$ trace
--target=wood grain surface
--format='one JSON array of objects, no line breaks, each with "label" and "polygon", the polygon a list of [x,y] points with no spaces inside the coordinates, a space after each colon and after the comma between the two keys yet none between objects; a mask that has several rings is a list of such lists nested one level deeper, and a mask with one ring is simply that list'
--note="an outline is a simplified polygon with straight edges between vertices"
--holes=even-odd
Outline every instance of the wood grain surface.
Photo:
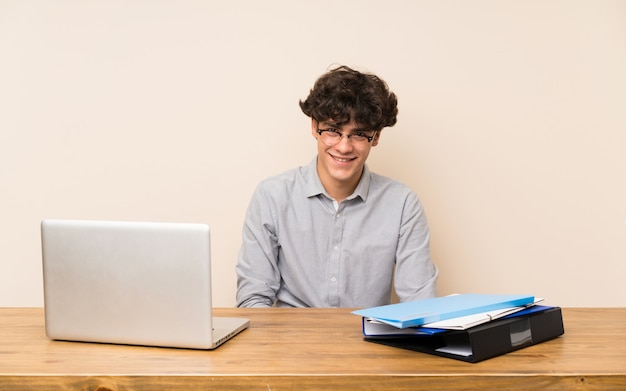
[{"label": "wood grain surface", "polygon": [[350,314],[350,309],[216,309],[216,316],[244,316],[251,320],[250,328],[213,351],[55,341],[50,340],[45,336],[43,308],[1,308],[0,313],[0,390],[234,390],[305,390],[346,389],[366,390],[383,389],[412,390],[486,389],[527,390],[626,390],[626,308],[563,308],[565,334],[557,339],[474,364],[366,342],[362,338],[360,317]]}]

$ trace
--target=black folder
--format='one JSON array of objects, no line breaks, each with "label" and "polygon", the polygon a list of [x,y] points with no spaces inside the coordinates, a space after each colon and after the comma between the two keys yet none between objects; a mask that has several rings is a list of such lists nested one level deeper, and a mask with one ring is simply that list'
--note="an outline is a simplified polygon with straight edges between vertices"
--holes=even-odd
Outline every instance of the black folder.
[{"label": "black folder", "polygon": [[543,307],[541,311],[531,311],[525,310],[510,316],[464,330],[451,330],[431,335],[397,336],[369,338],[365,335],[365,340],[386,345],[474,363],[556,338],[564,333],[561,308],[557,307]]}]

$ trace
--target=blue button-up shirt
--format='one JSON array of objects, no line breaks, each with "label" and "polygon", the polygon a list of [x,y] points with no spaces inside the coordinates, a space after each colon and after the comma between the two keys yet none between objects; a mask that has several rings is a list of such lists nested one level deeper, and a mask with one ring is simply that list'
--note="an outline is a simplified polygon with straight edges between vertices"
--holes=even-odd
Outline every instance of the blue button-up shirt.
[{"label": "blue button-up shirt", "polygon": [[431,259],[429,247],[429,229],[422,205],[416,194],[404,184],[372,172],[365,166],[361,179],[353,194],[338,205],[325,191],[317,173],[317,159],[313,160],[310,164],[262,181],[258,186],[249,205],[243,230],[243,244],[239,254],[237,268],[237,304],[241,307],[266,307],[274,305],[281,307],[366,307],[390,304],[393,280],[398,299],[405,301],[435,297],[438,271]]}]

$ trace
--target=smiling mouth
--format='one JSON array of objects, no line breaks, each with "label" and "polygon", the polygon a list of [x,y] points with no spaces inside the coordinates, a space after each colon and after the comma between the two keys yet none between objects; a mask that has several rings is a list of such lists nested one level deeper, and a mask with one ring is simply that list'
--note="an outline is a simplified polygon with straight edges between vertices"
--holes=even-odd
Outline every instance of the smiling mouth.
[{"label": "smiling mouth", "polygon": [[356,157],[350,158],[344,158],[336,156],[335,156],[331,154],[330,156],[336,161],[340,163],[346,163],[352,161],[356,159]]}]

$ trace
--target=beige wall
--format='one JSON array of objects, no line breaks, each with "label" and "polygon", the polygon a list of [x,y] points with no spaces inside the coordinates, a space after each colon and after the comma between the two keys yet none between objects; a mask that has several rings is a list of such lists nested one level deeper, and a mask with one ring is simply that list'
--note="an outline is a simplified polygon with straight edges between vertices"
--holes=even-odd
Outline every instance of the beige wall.
[{"label": "beige wall", "polygon": [[207,222],[212,226],[215,306],[234,306],[236,260],[245,208],[255,185],[263,178],[309,162],[316,150],[307,119],[299,110],[297,100],[305,97],[315,78],[336,62],[379,73],[400,97],[399,124],[383,132],[381,144],[372,151],[369,163],[372,170],[405,181],[423,198],[431,226],[433,256],[441,271],[440,292],[532,293],[560,306],[626,306],[626,36],[626,2],[605,0],[531,1],[278,0],[214,1],[48,1],[0,0],[0,306],[43,306],[39,234],[39,221],[44,218],[113,219],[151,221]]}]

